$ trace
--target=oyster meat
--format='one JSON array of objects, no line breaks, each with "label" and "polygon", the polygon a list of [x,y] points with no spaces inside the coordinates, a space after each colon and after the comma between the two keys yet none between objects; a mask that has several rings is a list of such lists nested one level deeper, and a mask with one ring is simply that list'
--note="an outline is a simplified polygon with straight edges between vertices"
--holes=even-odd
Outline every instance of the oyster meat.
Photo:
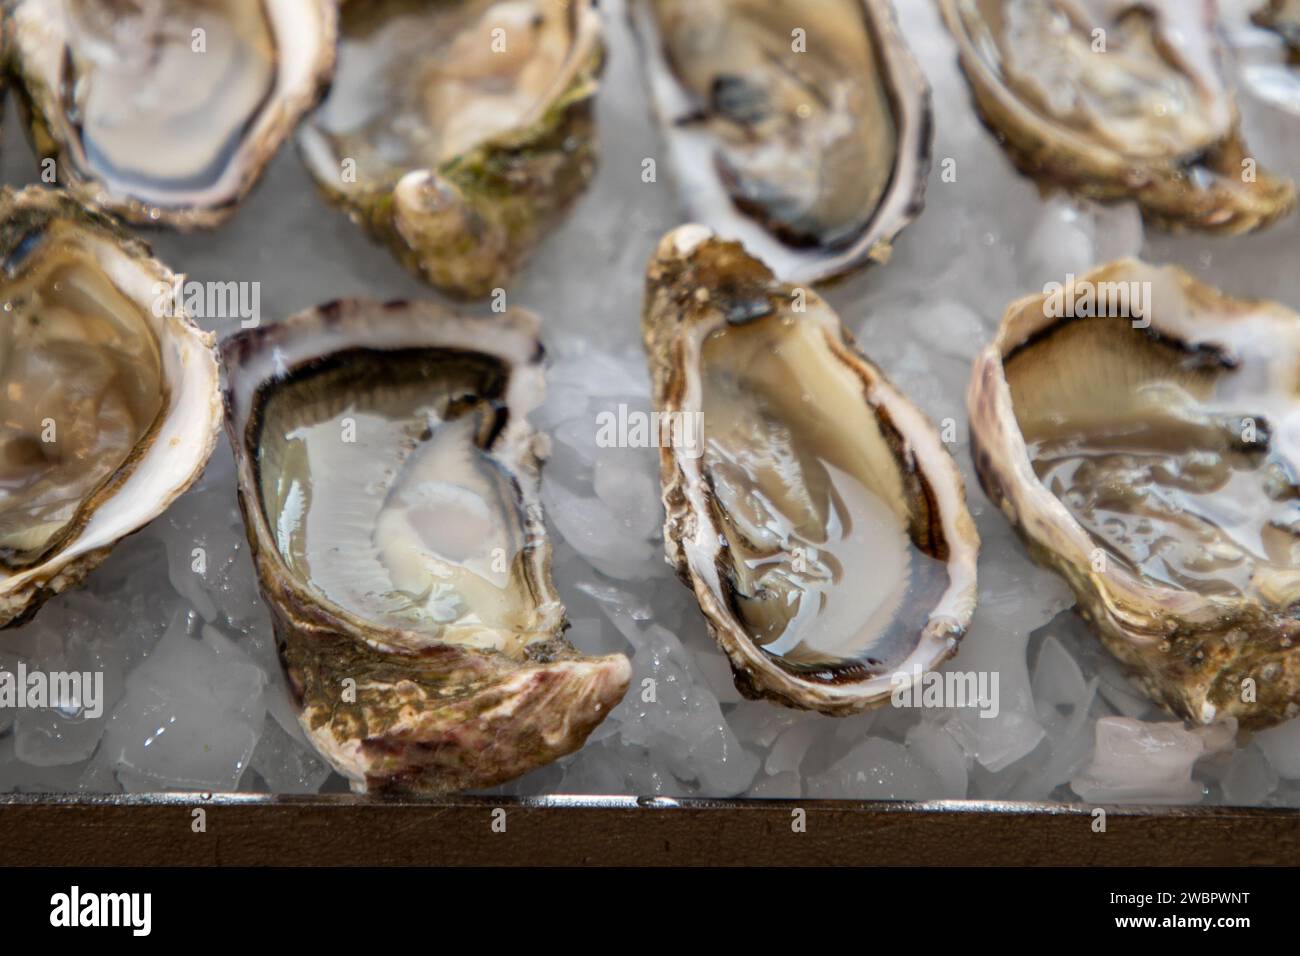
[{"label": "oyster meat", "polygon": [[160,223],[183,229],[215,226],[230,216],[302,114],[314,104],[333,70],[337,13],[330,0],[17,0],[7,5],[8,47],[35,149],[45,160],[54,160],[58,181],[83,199],[139,224]]},{"label": "oyster meat", "polygon": [[323,192],[392,248],[407,267],[444,291],[467,299],[486,295],[509,280],[555,220],[586,189],[595,169],[596,149],[592,107],[604,54],[601,21],[593,0],[352,0],[343,4],[338,71],[328,98],[304,127],[299,140],[304,159]]},{"label": "oyster meat", "polygon": [[521,311],[478,320],[453,316],[430,305],[347,301],[236,335],[222,344],[227,371],[227,426],[237,462],[240,502],[263,594],[272,610],[277,640],[303,728],[320,753],[359,790],[394,788],[437,792],[488,786],[517,776],[577,749],[624,695],[631,673],[626,657],[581,657],[564,638],[565,614],[550,577],[551,552],[537,495],[541,439],[525,420],[544,390],[535,318]]},{"label": "oyster meat", "polygon": [[65,194],[34,187],[18,192],[0,190],[0,298],[4,306],[0,323],[0,627],[22,623],[50,596],[77,583],[106,556],[116,541],[154,519],[199,476],[212,450],[221,419],[216,359],[212,339],[180,312],[158,308],[160,290],[171,289],[173,274],[151,257],[147,247]]},{"label": "oyster meat", "polygon": [[1124,260],[1010,305],[994,342],[977,359],[969,394],[973,456],[982,485],[1024,537],[1035,557],[1064,574],[1078,596],[1080,609],[1112,653],[1134,669],[1150,696],[1179,717],[1202,724],[1233,716],[1245,728],[1267,725],[1300,714],[1300,334],[1300,317],[1277,304],[1230,298],[1178,269]]},{"label": "oyster meat", "polygon": [[697,597],[715,639],[730,659],[737,686],[746,695],[834,715],[851,714],[884,700],[954,654],[974,609],[978,541],[957,467],[931,423],[860,353],[830,307],[812,292],[777,282],[770,271],[735,242],[721,240],[701,225],[681,226],[663,239],[649,267],[643,328],[663,434],[660,440],[667,558]]},{"label": "oyster meat", "polygon": [[1167,228],[1189,228],[1234,234],[1261,228],[1295,207],[1295,185],[1266,172],[1241,140],[1237,107],[1217,39],[1216,4],[1191,0],[939,0],[979,112],[1019,168],[1046,188],[1059,187],[1095,200],[1136,199],[1148,221]]},{"label": "oyster meat", "polygon": [[889,0],[792,0],[772,4],[749,0],[632,0],[631,13],[641,44],[652,100],[666,139],[688,216],[740,241],[785,281],[813,282],[834,277],[873,260],[886,261],[894,238],[921,210],[929,163],[931,132],[929,87],[897,28]]}]

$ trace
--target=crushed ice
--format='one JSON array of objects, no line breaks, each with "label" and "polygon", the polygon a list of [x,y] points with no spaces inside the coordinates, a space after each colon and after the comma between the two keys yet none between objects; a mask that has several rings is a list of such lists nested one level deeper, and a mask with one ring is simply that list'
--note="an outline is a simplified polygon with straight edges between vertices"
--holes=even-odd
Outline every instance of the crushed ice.
[{"label": "crushed ice", "polygon": [[[937,136],[926,213],[903,234],[891,263],[831,287],[827,295],[866,350],[939,425],[950,424],[982,542],[978,612],[953,668],[999,673],[1000,708],[991,720],[975,709],[891,708],[837,720],[741,699],[690,595],[662,561],[656,450],[600,447],[595,420],[603,412],[650,410],[638,325],[643,266],[658,236],[678,223],[667,168],[656,183],[641,182],[642,159],[658,154],[620,2],[607,5],[612,50],[599,109],[604,157],[594,188],[510,292],[511,301],[541,313],[551,363],[548,399],[534,419],[553,441],[541,494],[556,541],[555,577],[569,610],[573,643],[588,653],[628,653],[636,673],[626,698],[579,753],[499,789],[508,793],[606,794],[909,799],[976,798],[1300,805],[1300,720],[1256,735],[1236,748],[1170,721],[1146,700],[1071,611],[1072,597],[1060,579],[1030,562],[1005,519],[987,504],[970,470],[964,396],[970,363],[1010,300],[1093,263],[1128,254],[1178,262],[1234,293],[1276,298],[1300,308],[1300,273],[1285,266],[1300,237],[1300,215],[1260,235],[1238,238],[1147,236],[1132,204],[1105,208],[1041,196],[1010,165],[976,119],[932,3],[896,3],[902,24],[933,85]],[[0,710],[0,791],[246,790],[304,794],[343,786],[307,745],[293,717],[235,505],[232,462],[223,442],[201,482],[152,526],[124,542],[83,587],[51,601],[33,622],[0,640],[0,665],[103,671],[105,716],[97,721],[62,711]],[[388,298],[432,295],[315,196],[293,150],[285,149],[233,224],[213,234],[149,236],[164,261],[200,280],[258,280],[268,319],[347,294]],[[1247,24],[1236,0],[1223,4],[1240,47],[1246,137],[1273,166],[1300,179],[1300,127],[1290,115],[1300,98],[1277,71],[1277,43]],[[35,166],[11,109],[1,165],[10,183],[31,182]]]}]

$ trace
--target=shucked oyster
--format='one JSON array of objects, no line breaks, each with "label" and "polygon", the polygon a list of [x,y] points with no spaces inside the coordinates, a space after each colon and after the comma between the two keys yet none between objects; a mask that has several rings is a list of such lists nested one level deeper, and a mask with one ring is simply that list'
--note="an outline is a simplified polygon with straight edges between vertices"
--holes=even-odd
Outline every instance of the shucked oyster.
[{"label": "shucked oyster", "polygon": [[336,14],[333,0],[14,0],[8,15],[9,54],[21,82],[22,102],[37,153],[54,161],[59,181],[83,198],[137,223],[162,223],[184,229],[217,225],[231,215],[300,116],[314,103],[333,66]]},{"label": "shucked oyster", "polygon": [[1265,173],[1241,140],[1234,94],[1221,62],[1214,3],[1187,0],[940,0],[945,19],[957,42],[961,62],[982,118],[999,137],[1016,165],[1046,187],[1058,186],[1096,200],[1137,199],[1149,221],[1171,228],[1185,227],[1236,234],[1259,228],[1289,212],[1295,202],[1294,185]]},{"label": "shucked oyster", "polygon": [[0,191],[0,510],[0,627],[23,622],[50,596],[77,583],[104,558],[118,540],[154,519],[199,476],[212,450],[221,419],[217,368],[211,337],[199,331],[187,317],[157,307],[160,291],[170,288],[174,277],[142,244],[65,194],[31,187],[20,192]]},{"label": "shucked oyster", "polygon": [[277,638],[302,725],[323,756],[359,789],[453,790],[499,783],[573,751],[620,700],[631,676],[625,657],[583,658],[564,640],[564,611],[550,578],[550,551],[537,494],[539,438],[524,417],[542,398],[543,380],[535,318],[515,311],[493,319],[457,318],[425,304],[342,302],[238,335],[222,344],[227,370],[227,426],[237,460],[240,501],[263,593],[272,609]]},{"label": "shucked oyster", "polygon": [[328,98],[299,137],[304,158],[322,190],[375,235],[388,242],[406,266],[446,292],[466,298],[484,296],[510,279],[556,218],[583,192],[593,174],[596,158],[592,106],[603,59],[600,19],[593,0],[352,0],[343,5],[338,72]]},{"label": "shucked oyster", "polygon": [[977,360],[969,394],[974,459],[983,487],[1021,532],[1035,557],[1061,572],[1073,586],[1083,612],[1112,653],[1135,669],[1149,694],[1175,714],[1198,723],[1233,715],[1244,726],[1265,726],[1300,712],[1300,317],[1276,304],[1230,298],[1177,269],[1127,260],[1101,267],[1083,278],[1011,304],[995,341]]},{"label": "shucked oyster", "polygon": [[652,99],[668,143],[689,217],[740,241],[786,281],[815,282],[888,257],[893,239],[921,210],[928,167],[931,134],[929,88],[896,27],[888,0],[786,0],[777,4],[745,0],[632,0],[633,21],[641,40]]},{"label": "shucked oyster", "polygon": [[931,423],[860,353],[830,307],[813,293],[776,282],[768,269],[734,242],[722,242],[702,226],[683,226],[665,237],[649,267],[643,326],[657,410],[668,415],[661,455],[667,558],[695,594],[715,639],[730,658],[737,686],[745,694],[834,715],[849,714],[887,700],[900,674],[908,684],[953,655],[974,611],[977,540],[959,472]]}]

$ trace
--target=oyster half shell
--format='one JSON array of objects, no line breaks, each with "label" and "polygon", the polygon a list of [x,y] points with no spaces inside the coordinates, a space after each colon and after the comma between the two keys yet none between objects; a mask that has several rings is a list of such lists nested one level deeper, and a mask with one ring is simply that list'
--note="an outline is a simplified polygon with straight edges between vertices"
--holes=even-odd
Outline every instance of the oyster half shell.
[{"label": "oyster half shell", "polygon": [[137,224],[159,223],[182,229],[212,227],[229,218],[300,117],[316,100],[332,71],[337,16],[333,0],[18,0],[6,5],[8,55],[19,81],[20,98],[37,154],[54,162],[58,181],[81,197]]},{"label": "oyster half shell", "polygon": [[66,194],[33,187],[20,191],[0,190],[0,441],[0,627],[22,623],[50,596],[74,585],[105,558],[116,542],[154,519],[200,475],[212,451],[221,420],[216,359],[211,335],[201,332],[182,311],[159,308],[160,294],[171,288],[175,276],[105,216],[88,210]]},{"label": "oyster half shell", "polygon": [[537,496],[540,438],[525,420],[544,390],[535,318],[519,311],[484,319],[458,318],[427,304],[347,302],[333,304],[225,340],[227,426],[237,462],[240,501],[263,595],[271,607],[277,640],[303,728],[320,753],[359,790],[395,788],[436,792],[487,786],[515,777],[577,749],[623,696],[631,673],[626,657],[581,657],[564,638],[565,612],[550,578],[551,553]]},{"label": "oyster half shell", "polygon": [[889,0],[786,0],[777,4],[748,0],[631,0],[631,15],[640,40],[652,101],[667,142],[688,217],[740,241],[785,281],[816,283],[889,256],[894,238],[922,210],[932,136],[929,87],[897,28]]},{"label": "oyster half shell", "polygon": [[300,133],[301,154],[322,191],[374,235],[387,243],[408,268],[445,292],[464,298],[483,297],[509,281],[549,228],[589,185],[597,157],[592,107],[604,56],[601,20],[594,0],[351,0],[342,6],[339,67],[329,96]]},{"label": "oyster half shell", "polygon": [[1045,188],[1059,187],[1095,200],[1136,199],[1148,221],[1170,229],[1187,228],[1236,234],[1260,228],[1288,213],[1296,203],[1294,184],[1266,173],[1242,141],[1233,91],[1222,62],[1215,3],[1198,0],[1139,0],[1120,4],[1109,0],[940,0],[945,21],[957,42],[960,60],[981,118],[999,138],[1017,167]]},{"label": "oyster half shell", "polygon": [[1231,298],[1176,268],[1123,260],[1014,303],[1007,310],[996,339],[977,359],[969,392],[972,451],[982,486],[1016,527],[1037,559],[1059,571],[1076,591],[1081,611],[1112,653],[1134,669],[1150,696],[1179,717],[1202,724],[1233,716],[1245,727],[1266,726],[1300,712],[1300,316],[1277,304]]},{"label": "oyster half shell", "polygon": [[861,354],[831,308],[814,293],[777,282],[770,271],[735,242],[721,241],[702,225],[680,227],[662,240],[648,270],[643,328],[662,431],[660,439],[667,558],[697,598],[714,638],[730,659],[737,686],[746,695],[834,715],[850,714],[880,703],[954,654],[974,609],[978,541],[957,467],[931,423]]}]

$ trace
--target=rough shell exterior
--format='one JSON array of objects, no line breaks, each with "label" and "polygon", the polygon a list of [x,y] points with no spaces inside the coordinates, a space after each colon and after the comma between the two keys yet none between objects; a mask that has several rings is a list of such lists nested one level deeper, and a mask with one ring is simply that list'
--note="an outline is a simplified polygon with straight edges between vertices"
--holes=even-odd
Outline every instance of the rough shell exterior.
[{"label": "rough shell exterior", "polygon": [[[1147,221],[1170,231],[1191,229],[1235,235],[1259,229],[1290,213],[1296,202],[1295,184],[1258,169],[1254,183],[1242,182],[1243,161],[1251,159],[1235,122],[1232,133],[1196,162],[1214,171],[1215,183],[1210,189],[1195,183],[1195,169],[1180,162],[1136,160],[1047,121],[1023,104],[991,71],[962,24],[959,8],[966,0],[939,0],[947,24],[957,42],[960,63],[968,81],[977,113],[1021,172],[1035,180],[1044,191],[1060,189],[1098,201],[1137,200]],[[1210,16],[1214,4],[1206,4],[1203,15]]]},{"label": "rough shell exterior", "polygon": [[448,294],[464,299],[483,298],[510,281],[550,228],[585,191],[594,174],[599,154],[594,119],[594,102],[604,64],[603,28],[593,0],[580,0],[574,5],[575,37],[557,96],[531,125],[510,130],[433,169],[410,171],[391,189],[340,189],[337,177],[316,179],[321,192],[378,240],[384,242],[410,271]]}]

